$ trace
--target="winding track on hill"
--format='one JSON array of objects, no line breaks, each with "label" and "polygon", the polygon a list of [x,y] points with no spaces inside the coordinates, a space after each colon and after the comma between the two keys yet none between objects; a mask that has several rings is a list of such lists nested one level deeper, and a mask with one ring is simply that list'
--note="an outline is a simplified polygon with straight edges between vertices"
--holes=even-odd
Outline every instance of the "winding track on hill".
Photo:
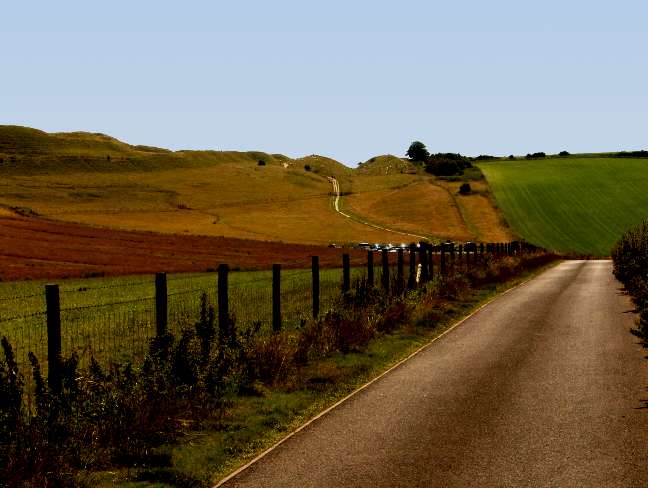
[{"label": "winding track on hill", "polygon": [[361,220],[340,210],[340,201],[341,195],[339,182],[333,177],[326,177],[332,185],[335,194],[334,207],[337,213],[353,221],[373,228],[398,234],[425,240],[427,237],[415,234],[395,230],[374,224]]},{"label": "winding track on hill", "polygon": [[566,261],[494,301],[422,351],[313,422],[225,482],[223,486],[322,487],[562,487],[648,487],[648,411],[641,408],[647,396],[648,366],[641,347],[629,332],[634,320],[631,303],[612,274],[610,261]]}]

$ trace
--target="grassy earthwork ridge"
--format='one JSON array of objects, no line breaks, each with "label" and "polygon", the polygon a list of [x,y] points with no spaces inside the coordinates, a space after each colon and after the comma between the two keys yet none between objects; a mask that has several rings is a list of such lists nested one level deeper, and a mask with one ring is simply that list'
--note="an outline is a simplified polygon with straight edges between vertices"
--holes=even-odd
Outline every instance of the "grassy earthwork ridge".
[{"label": "grassy earthwork ridge", "polygon": [[512,237],[493,205],[486,185],[478,181],[474,195],[458,196],[458,183],[438,180],[402,158],[388,155],[374,157],[354,170],[328,157],[314,155],[298,158],[256,151],[171,151],[159,148],[126,144],[106,135],[80,132],[51,134],[34,129],[14,126],[0,126],[0,208],[16,207],[31,215],[40,215],[51,219],[119,229],[193,235],[218,236],[291,243],[320,244],[358,242],[408,242],[411,238],[364,225],[336,213],[332,204],[332,185],[327,177],[335,177],[341,185],[343,209],[367,222],[439,239],[470,240],[506,240]]}]

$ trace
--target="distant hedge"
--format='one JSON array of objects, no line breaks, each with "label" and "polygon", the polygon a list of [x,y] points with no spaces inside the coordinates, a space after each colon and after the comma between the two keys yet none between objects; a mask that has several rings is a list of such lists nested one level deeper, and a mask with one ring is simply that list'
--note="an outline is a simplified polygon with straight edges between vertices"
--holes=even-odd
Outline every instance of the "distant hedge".
[{"label": "distant hedge", "polygon": [[471,168],[472,164],[468,158],[457,153],[439,153],[430,156],[425,166],[425,171],[436,176],[453,176],[463,174],[464,169]]},{"label": "distant hedge", "polygon": [[613,157],[626,158],[648,158],[648,151],[644,150],[641,150],[637,151],[624,151],[613,154]]}]

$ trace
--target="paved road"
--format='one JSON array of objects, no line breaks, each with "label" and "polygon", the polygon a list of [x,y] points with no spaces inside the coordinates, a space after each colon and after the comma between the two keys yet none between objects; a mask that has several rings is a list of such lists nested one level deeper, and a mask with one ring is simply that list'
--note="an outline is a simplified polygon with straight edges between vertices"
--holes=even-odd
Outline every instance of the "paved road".
[{"label": "paved road", "polygon": [[640,409],[648,395],[648,362],[629,330],[634,321],[630,303],[611,274],[610,261],[573,261],[563,263],[497,300],[412,359],[306,428],[224,486],[287,487],[612,487],[648,487],[648,410]]}]

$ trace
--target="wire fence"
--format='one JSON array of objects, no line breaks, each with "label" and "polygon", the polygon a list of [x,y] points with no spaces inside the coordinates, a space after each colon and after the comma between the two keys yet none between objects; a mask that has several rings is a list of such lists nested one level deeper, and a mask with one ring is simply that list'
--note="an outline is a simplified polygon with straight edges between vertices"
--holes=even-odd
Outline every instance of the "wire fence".
[{"label": "wire fence", "polygon": [[[157,326],[156,281],[153,276],[133,278],[116,278],[69,281],[58,288],[60,296],[61,354],[65,358],[75,353],[82,367],[87,366],[92,357],[105,367],[115,363],[137,363],[147,354],[151,340],[158,332]],[[29,387],[31,380],[28,355],[32,351],[47,374],[48,353],[47,307],[42,283],[22,283],[15,285],[0,283],[0,336],[5,336],[13,347],[19,366]],[[239,331],[251,326],[270,333],[276,325],[273,301],[273,271],[230,272],[228,283],[229,313],[234,317]],[[215,308],[218,302],[218,274],[211,273],[173,275],[165,278],[167,329],[176,335],[183,327],[194,326],[199,319],[204,296],[208,305]],[[282,270],[280,282],[280,322],[282,328],[297,328],[314,315],[313,276],[311,269]],[[388,283],[401,277],[401,284],[421,280],[421,267],[426,265],[423,257],[411,268],[408,254],[403,255],[398,263],[396,254],[391,252],[386,261],[375,260],[372,269],[365,266],[348,268],[348,285],[359,279],[369,279],[373,269],[373,286],[382,286],[384,274],[389,273]],[[343,268],[319,269],[319,316],[336,307],[345,281]],[[430,252],[428,256],[438,271],[441,257]]]},{"label": "wire fence", "polygon": [[[97,283],[64,283],[60,289],[61,354],[64,358],[76,353],[82,367],[87,366],[92,357],[105,367],[113,363],[138,362],[146,355],[150,342],[156,333],[155,281],[153,275],[135,280],[101,285]],[[28,354],[33,352],[46,375],[48,362],[47,309],[42,283],[34,284],[41,292],[17,294],[5,283],[0,289],[0,336],[5,336],[13,348],[21,371],[28,372],[30,368]],[[261,324],[262,330],[270,331],[272,327],[272,272],[231,272],[229,283],[229,307],[239,329],[257,323]],[[168,331],[177,334],[183,327],[192,326],[199,320],[203,296],[206,296],[208,305],[217,308],[218,282],[216,273],[170,276],[168,280]],[[282,323],[284,327],[295,327],[312,316],[312,274],[310,269],[282,271],[281,280]],[[342,279],[342,268],[321,270],[321,310],[325,311],[333,306],[340,294]],[[352,276],[359,276],[365,270],[353,269]],[[31,384],[31,374],[25,374],[26,383]]]}]

